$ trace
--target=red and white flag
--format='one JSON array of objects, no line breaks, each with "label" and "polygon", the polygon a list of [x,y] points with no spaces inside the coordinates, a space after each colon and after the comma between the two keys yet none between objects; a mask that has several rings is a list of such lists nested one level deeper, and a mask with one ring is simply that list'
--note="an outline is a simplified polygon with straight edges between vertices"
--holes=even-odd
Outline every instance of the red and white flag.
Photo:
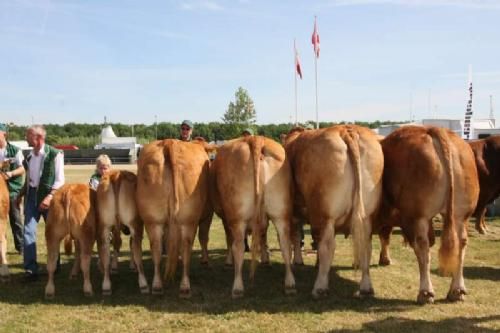
[{"label": "red and white flag", "polygon": [[297,75],[302,79],[302,73],[300,61],[298,52],[294,40],[294,44],[295,60],[295,66]]},{"label": "red and white flag", "polygon": [[317,27],[316,18],[315,16],[314,26],[314,30],[312,36],[312,42],[314,50],[314,52],[317,58],[319,58],[320,48],[320,41]]}]

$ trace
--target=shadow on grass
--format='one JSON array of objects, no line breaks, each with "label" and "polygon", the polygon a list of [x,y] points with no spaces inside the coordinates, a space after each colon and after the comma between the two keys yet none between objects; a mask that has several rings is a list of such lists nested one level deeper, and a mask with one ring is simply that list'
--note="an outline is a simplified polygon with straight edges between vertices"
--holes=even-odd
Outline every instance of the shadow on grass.
[{"label": "shadow on grass", "polygon": [[500,281],[500,268],[488,267],[484,266],[480,267],[476,266],[472,266],[474,267],[464,267],[464,277],[467,279],[490,280],[493,281]]},{"label": "shadow on grass", "polygon": [[[477,325],[484,324],[490,321],[495,321],[500,319],[500,315],[496,315],[494,316],[479,317],[471,318],[459,317],[446,319],[438,321],[414,320],[405,318],[393,317],[389,317],[382,320],[378,320],[363,324],[363,331],[367,330],[377,332],[499,332],[495,329],[490,329],[483,327]],[[332,330],[328,332],[360,332],[357,330]]]},{"label": "shadow on grass", "polygon": [[[82,290],[83,280],[81,276],[75,280],[68,280],[69,273],[72,266],[72,258],[63,257],[60,273],[55,277],[56,295],[54,300],[48,301],[44,300],[44,292],[47,276],[42,276],[38,282],[24,283],[22,274],[12,274],[10,282],[0,284],[1,302],[15,304],[55,304],[69,306],[76,306],[97,304],[101,306],[143,306],[151,311],[164,311],[176,313],[194,313],[220,314],[242,310],[248,310],[260,313],[320,313],[337,309],[347,309],[360,312],[406,311],[416,306],[412,300],[387,299],[370,298],[365,300],[353,297],[358,288],[358,281],[347,279],[339,275],[340,270],[351,269],[347,267],[337,268],[333,265],[330,275],[330,295],[317,301],[312,298],[311,293],[316,276],[316,268],[312,265],[294,267],[297,291],[297,295],[287,296],[284,292],[284,275],[285,269],[283,264],[274,262],[270,265],[258,265],[254,283],[248,281],[249,260],[245,260],[244,271],[245,297],[235,300],[231,299],[231,292],[234,270],[224,264],[226,250],[212,250],[210,254],[210,263],[208,267],[201,266],[199,260],[200,254],[198,250],[193,252],[190,275],[192,292],[192,297],[187,300],[178,298],[180,278],[181,273],[179,268],[174,282],[166,283],[165,292],[162,296],[140,294],[137,281],[137,274],[129,269],[130,253],[123,252],[119,266],[119,274],[112,277],[113,296],[101,296],[102,275],[97,268],[96,257],[92,259],[91,276],[94,293],[94,297],[84,297]],[[146,276],[151,286],[153,267],[149,252],[144,252],[144,264]]]}]

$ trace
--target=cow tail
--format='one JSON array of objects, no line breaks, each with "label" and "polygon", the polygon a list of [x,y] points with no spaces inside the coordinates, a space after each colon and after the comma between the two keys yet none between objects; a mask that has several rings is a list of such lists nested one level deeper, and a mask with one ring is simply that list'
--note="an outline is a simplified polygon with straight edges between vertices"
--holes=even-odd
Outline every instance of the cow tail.
[{"label": "cow tail", "polygon": [[[168,158],[165,158],[166,163],[170,164],[172,183],[173,205],[169,205],[169,222],[167,228],[167,237],[168,253],[164,276],[164,280],[173,280],[176,272],[178,262],[180,241],[181,237],[181,231],[176,217],[179,209],[179,200],[178,187],[177,185],[180,177],[178,167],[175,158],[175,142],[168,142],[167,150]],[[165,238],[162,236],[162,243]]]},{"label": "cow tail", "polygon": [[120,208],[119,199],[120,195],[121,181],[123,181],[121,171],[117,171],[114,173],[110,174],[109,178],[108,179],[109,183],[114,194],[115,210],[115,229],[116,227],[118,231],[117,233],[119,236],[121,228]]},{"label": "cow tail", "polygon": [[259,255],[261,250],[260,246],[261,240],[261,222],[264,217],[263,202],[263,191],[264,175],[261,171],[261,158],[263,157],[264,137],[254,136],[249,141],[253,161],[254,173],[254,205],[255,203],[254,215],[251,226],[252,230],[252,236],[251,253],[252,257],[250,273],[250,280],[253,281],[257,264],[257,258]]},{"label": "cow tail", "polygon": [[371,233],[370,226],[366,221],[366,216],[362,191],[363,189],[361,169],[361,162],[359,142],[359,134],[354,131],[351,127],[347,127],[343,138],[345,143],[346,143],[349,157],[353,170],[354,180],[354,184],[352,196],[353,198],[353,204],[350,216],[351,233],[353,241],[353,245],[354,267],[368,267],[370,259],[368,249],[370,245],[370,241]]},{"label": "cow tail", "polygon": [[63,241],[64,243],[64,253],[68,256],[72,254],[73,249],[72,244],[73,246],[73,240],[70,234],[67,234],[64,239]]},{"label": "cow tail", "polygon": [[446,132],[444,129],[434,128],[429,128],[429,134],[437,141],[438,141],[441,148],[446,175],[448,177],[449,189],[447,204],[447,212],[444,217],[443,222],[443,227],[441,239],[441,246],[439,250],[439,264],[440,272],[444,275],[449,275],[454,273],[458,267],[459,263],[459,258],[458,237],[455,229],[456,229],[454,217],[454,186],[453,159],[450,142]]}]

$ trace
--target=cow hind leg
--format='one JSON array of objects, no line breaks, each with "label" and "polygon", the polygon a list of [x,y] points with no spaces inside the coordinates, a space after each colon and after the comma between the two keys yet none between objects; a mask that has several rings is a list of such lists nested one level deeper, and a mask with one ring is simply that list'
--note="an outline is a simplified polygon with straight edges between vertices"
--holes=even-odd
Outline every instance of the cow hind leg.
[{"label": "cow hind leg", "polygon": [[232,247],[233,239],[232,241],[231,229],[227,226],[227,222],[223,220],[223,225],[225,232],[226,240],[227,252],[225,261],[225,265],[228,266],[232,266],[233,264]]},{"label": "cow hind leg", "polygon": [[486,234],[487,228],[485,222],[485,216],[487,208],[484,205],[480,207],[479,208],[479,204],[476,210],[477,213],[474,215],[475,219],[475,229],[481,234]]},{"label": "cow hind leg", "polygon": [[85,296],[89,297],[93,295],[93,291],[90,278],[90,268],[91,258],[93,243],[92,237],[88,236],[89,235],[85,235],[78,241],[80,242],[81,252],[80,257],[81,255],[81,268],[84,280],[83,285],[83,291]]},{"label": "cow hind leg", "polygon": [[[465,250],[467,245],[468,238],[467,233],[465,226],[468,223],[464,222],[465,223],[457,223],[456,227],[457,229],[457,234],[459,242],[459,263],[456,272],[453,273],[451,285],[447,297],[448,300],[453,302],[458,301],[463,301],[466,294],[467,294],[464,281],[463,272],[463,267],[465,254]],[[457,219],[454,221],[462,221]]]},{"label": "cow hind leg", "polygon": [[111,274],[116,274],[118,273],[118,269],[119,257],[122,244],[121,233],[120,227],[116,225],[112,228],[112,237],[113,251],[113,255],[111,258]]},{"label": "cow hind leg", "polygon": [[137,269],[138,277],[138,282],[140,290],[142,294],[149,294],[149,288],[146,277],[145,277],[142,259],[142,249],[143,229],[143,225],[138,225],[140,226],[135,225],[131,230],[133,230],[130,240],[130,247],[132,254],[132,259],[131,261],[133,266]]},{"label": "cow hind leg", "polygon": [[164,237],[163,238],[164,228],[162,224],[145,224],[147,233],[149,237],[152,256],[154,267],[154,274],[152,286],[152,294],[159,295],[163,294],[163,282],[161,278],[160,266],[161,264],[161,255]]},{"label": "cow hind leg", "polygon": [[430,262],[431,258],[429,249],[430,245],[428,234],[430,225],[430,221],[421,218],[416,220],[415,227],[415,237],[412,243],[413,248],[417,258],[419,267],[420,279],[419,293],[417,297],[417,301],[419,304],[434,303],[434,291],[430,277]]},{"label": "cow hind leg", "polygon": [[77,239],[73,239],[74,244],[75,248],[74,259],[72,269],[71,268],[69,279],[73,280],[77,278],[80,271],[81,250],[80,242]]},{"label": "cow hind leg", "polygon": [[209,235],[209,231],[211,226],[213,215],[213,213],[207,217],[201,220],[199,225],[198,232],[198,239],[200,244],[201,250],[201,265],[206,266],[208,265],[208,249]]},{"label": "cow hind leg", "polygon": [[382,266],[386,266],[391,264],[392,262],[389,251],[390,238],[392,231],[393,228],[389,226],[385,227],[383,227],[380,231],[379,236],[381,247],[379,259],[379,265]]},{"label": "cow hind leg", "polygon": [[237,298],[242,297],[244,293],[244,289],[242,275],[242,269],[244,258],[244,239],[246,232],[246,224],[242,221],[232,224],[231,230],[232,238],[232,245],[231,247],[234,264],[234,279],[232,291],[232,297]]},{"label": "cow hind leg", "polygon": [[328,221],[320,234],[322,235],[318,245],[317,255],[318,259],[318,272],[317,276],[312,293],[314,298],[318,298],[326,296],[328,292],[329,282],[329,273],[334,254],[335,244],[333,221]]},{"label": "cow hind leg", "polygon": [[[111,295],[112,291],[110,276],[110,242],[109,237],[110,229],[108,226],[101,224],[98,231],[99,243],[99,251],[100,263],[102,267],[103,274],[102,291],[102,295]],[[113,239],[115,236],[113,233]]]},{"label": "cow hind leg", "polygon": [[189,274],[191,255],[192,248],[194,239],[196,232],[196,228],[192,225],[181,225],[181,231],[182,257],[182,261],[183,267],[179,293],[179,297],[184,298],[191,298],[191,292]]},{"label": "cow hind leg", "polygon": [[9,273],[7,257],[7,247],[6,226],[6,222],[5,220],[0,222],[0,276],[0,280],[3,281],[7,281],[9,278]]},{"label": "cow hind leg", "polygon": [[294,265],[304,265],[303,261],[301,245],[301,239],[303,231],[303,221],[301,221],[297,218],[294,218],[294,224],[292,224],[292,239],[291,241],[293,245],[293,261]]},{"label": "cow hind leg", "polygon": [[55,295],[54,273],[57,267],[57,260],[59,256],[59,249],[61,240],[64,238],[64,234],[57,234],[57,230],[55,228],[51,228],[49,224],[47,227],[47,237],[46,241],[47,247],[47,266],[48,280],[45,289],[45,299],[53,299]]},{"label": "cow hind leg", "polygon": [[294,294],[296,293],[294,276],[291,267],[291,243],[289,235],[290,235],[290,226],[285,219],[275,219],[274,223],[278,233],[278,237],[285,267],[285,294]]}]

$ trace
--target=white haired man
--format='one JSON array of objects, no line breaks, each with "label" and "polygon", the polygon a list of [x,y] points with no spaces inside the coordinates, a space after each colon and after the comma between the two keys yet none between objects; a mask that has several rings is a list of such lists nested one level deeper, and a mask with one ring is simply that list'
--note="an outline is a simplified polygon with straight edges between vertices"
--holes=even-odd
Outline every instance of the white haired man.
[{"label": "white haired man", "polygon": [[46,131],[42,125],[33,125],[27,129],[26,139],[29,145],[34,148],[31,153],[27,156],[25,165],[27,172],[25,199],[24,242],[24,259],[25,279],[28,281],[36,281],[38,278],[38,269],[36,243],[37,235],[37,226],[41,215],[46,220],[50,204],[54,194],[65,182],[64,171],[64,158],[62,152],[45,143]]}]

